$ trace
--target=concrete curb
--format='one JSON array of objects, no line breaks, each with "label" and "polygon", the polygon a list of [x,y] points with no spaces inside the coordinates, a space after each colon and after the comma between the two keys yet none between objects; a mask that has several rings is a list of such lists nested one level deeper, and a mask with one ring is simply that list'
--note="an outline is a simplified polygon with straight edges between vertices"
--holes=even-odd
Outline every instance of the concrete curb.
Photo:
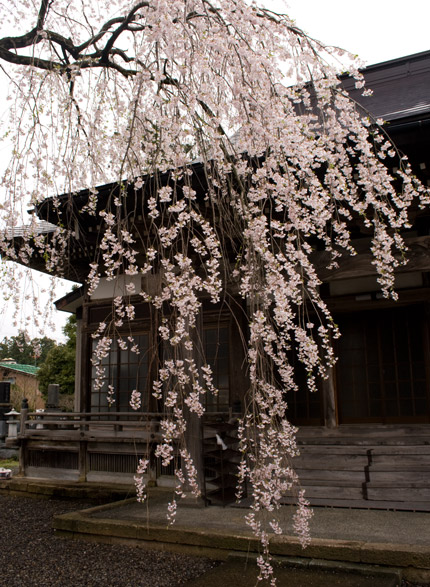
[{"label": "concrete curb", "polygon": [[[193,527],[175,526],[170,527],[149,521],[137,521],[113,519],[103,515],[124,504],[112,504],[108,506],[102,506],[58,516],[54,520],[54,529],[63,536],[76,539],[87,539],[106,542],[125,542],[133,545],[207,556],[220,560],[226,560],[232,557],[256,556],[259,551],[259,542],[249,532],[225,532],[199,527],[197,523]],[[403,576],[410,575],[409,570],[413,570],[414,576],[426,577],[430,581],[430,546],[339,540],[314,538],[310,546],[303,550],[296,537],[289,536],[274,536],[271,543],[271,553],[278,559],[289,565],[300,565],[307,568],[323,568],[330,569],[344,566],[348,569],[363,568],[364,573],[367,565],[373,569],[380,567],[389,572],[402,572]]]},{"label": "concrete curb", "polygon": [[[329,586],[334,587],[381,587],[401,587],[401,574],[395,570],[382,570],[366,565],[361,565],[362,568],[354,568],[350,565],[324,566],[315,566],[291,564],[285,561],[280,561],[272,559],[274,575],[278,585],[293,587],[325,587]],[[187,583],[190,587],[217,587],[224,585],[239,587],[248,587],[257,583],[258,571],[256,561],[250,556],[244,556],[240,559],[236,556],[230,558],[225,562],[207,572],[204,576]]]}]

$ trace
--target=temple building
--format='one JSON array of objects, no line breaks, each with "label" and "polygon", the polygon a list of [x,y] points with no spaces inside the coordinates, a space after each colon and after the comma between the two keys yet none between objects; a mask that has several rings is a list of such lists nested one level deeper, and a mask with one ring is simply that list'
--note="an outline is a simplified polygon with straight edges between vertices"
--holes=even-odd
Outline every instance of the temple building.
[{"label": "temple building", "polygon": [[[327,380],[320,383],[316,393],[310,393],[305,387],[287,397],[290,421],[298,425],[301,454],[294,463],[312,504],[323,505],[430,510],[430,249],[430,211],[413,209],[410,228],[404,235],[408,249],[408,261],[396,274],[397,302],[381,296],[370,251],[371,233],[359,224],[351,227],[356,255],[340,257],[338,269],[327,270],[324,250],[315,250],[314,262],[323,283],[320,291],[343,335],[334,343],[338,361]],[[136,294],[134,321],[125,321],[120,335],[131,335],[141,351],[137,354],[115,342],[103,363],[106,382],[100,386],[95,385],[97,374],[91,358],[96,343],[93,335],[112,312],[112,300],[130,291],[157,291],[157,275],[121,275],[113,280],[102,278],[92,293],[85,284],[100,243],[100,213],[118,185],[99,186],[94,216],[84,211],[92,195],[86,191],[45,201],[35,210],[41,221],[56,226],[62,205],[62,223],[69,217],[75,236],[64,253],[61,276],[83,285],[57,302],[57,309],[76,314],[78,325],[74,414],[45,415],[37,420],[30,414],[20,438],[23,476],[121,483],[132,481],[139,457],[159,440],[158,421],[164,406],[150,392],[163,350],[158,336],[159,318],[155,309]],[[211,365],[219,394],[206,397],[206,412],[192,438],[208,501],[226,501],[231,497],[237,453],[234,421],[242,414],[247,388],[246,364],[240,331],[246,328],[246,306],[234,290],[229,304],[214,305],[203,299],[203,310],[198,329],[206,360]],[[430,51],[367,67],[363,72],[373,95],[365,99],[347,77],[342,81],[352,97],[377,118],[386,121],[385,130],[401,152],[408,156],[414,173],[426,185],[430,185]],[[137,231],[146,231],[144,193],[131,189],[127,199]],[[172,485],[172,470],[152,458],[149,474],[152,483]],[[191,166],[193,187],[197,192],[205,183],[204,165],[198,161]],[[130,395],[137,385],[147,391],[137,412],[130,409]],[[44,271],[44,258],[33,256],[32,268]],[[109,381],[116,402],[110,407],[107,393]],[[169,171],[157,178],[167,186]]]}]

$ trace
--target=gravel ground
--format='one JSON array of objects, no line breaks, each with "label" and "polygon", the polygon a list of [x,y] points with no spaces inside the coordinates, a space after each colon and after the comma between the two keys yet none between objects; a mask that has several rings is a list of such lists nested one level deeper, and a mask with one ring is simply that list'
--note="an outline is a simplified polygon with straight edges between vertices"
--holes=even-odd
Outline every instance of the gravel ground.
[{"label": "gravel ground", "polygon": [[[202,585],[206,584],[203,575],[218,563],[208,559],[143,549],[120,545],[109,545],[90,542],[69,540],[55,536],[52,526],[52,519],[55,515],[92,507],[94,503],[72,500],[27,498],[4,495],[0,494],[0,587],[100,587],[179,587],[191,580],[201,576]],[[430,585],[403,582],[401,587],[430,587]]]},{"label": "gravel ground", "polygon": [[53,586],[88,587],[150,587],[175,587],[184,585],[191,579],[200,576],[215,565],[213,561],[202,558],[143,549],[120,545],[109,545],[63,539],[56,536],[51,526],[53,516],[59,514],[94,506],[89,502],[54,499],[46,500],[0,495],[0,586],[15,587],[49,587]]}]

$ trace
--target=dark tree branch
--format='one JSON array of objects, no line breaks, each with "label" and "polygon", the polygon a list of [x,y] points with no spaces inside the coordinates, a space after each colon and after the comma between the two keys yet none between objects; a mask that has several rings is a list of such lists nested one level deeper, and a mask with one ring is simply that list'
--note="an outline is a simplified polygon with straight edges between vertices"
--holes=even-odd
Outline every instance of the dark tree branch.
[{"label": "dark tree branch", "polygon": [[35,57],[34,56],[20,55],[4,48],[2,44],[3,38],[0,42],[0,58],[7,62],[20,65],[31,66],[44,70],[48,70],[50,71],[56,69],[68,69],[51,60],[47,60]]},{"label": "dark tree branch", "polygon": [[104,48],[100,60],[101,65],[108,60],[108,56],[110,53],[116,40],[128,27],[131,22],[132,22],[135,15],[138,10],[144,7],[149,7],[149,2],[143,1],[135,5],[128,15],[123,20],[119,27],[115,30],[106,44]]},{"label": "dark tree branch", "polygon": [[[19,65],[29,66],[48,71],[56,71],[60,73],[70,73],[74,70],[97,68],[104,68],[113,69],[125,77],[136,75],[138,69],[125,67],[116,62],[115,57],[120,58],[124,64],[138,63],[135,57],[127,55],[126,51],[115,47],[116,42],[124,32],[134,33],[144,31],[147,25],[139,21],[138,11],[143,8],[151,8],[150,0],[142,0],[136,3],[126,15],[107,20],[96,34],[91,31],[91,36],[81,44],[75,45],[72,40],[54,31],[44,29],[47,17],[54,0],[40,0],[40,6],[37,18],[36,26],[27,33],[16,37],[9,36],[0,39],[0,60]],[[191,10],[185,17],[185,22],[190,23],[193,19],[207,17],[209,13],[228,28],[228,24],[224,21],[220,12],[209,0],[204,0],[206,14],[201,14]],[[34,46],[47,39],[58,57],[53,59],[40,57],[33,54]],[[278,22],[279,16],[266,9],[259,9],[258,16]],[[303,34],[299,29],[288,27],[299,36]],[[104,39],[104,48],[99,48],[96,44]],[[30,50],[23,55],[17,51],[26,48]],[[168,84],[173,82],[166,77],[163,83]],[[176,24],[180,20],[175,18],[171,24]]]},{"label": "dark tree branch", "polygon": [[[53,0],[41,0],[36,26],[26,34],[14,37],[10,36],[0,39],[0,59],[18,65],[30,66],[49,71],[68,72],[77,67],[81,69],[94,68],[111,68],[126,76],[134,75],[138,72],[133,69],[127,69],[114,62],[112,57],[119,56],[127,64],[136,60],[131,57],[127,56],[126,52],[113,46],[122,33],[128,30],[134,32],[138,30],[144,30],[144,26],[133,22],[137,12],[142,8],[151,6],[147,0],[136,3],[126,16],[113,18],[106,22],[97,34],[92,36],[86,41],[76,46],[71,39],[65,37],[51,30],[44,30],[44,26],[48,12]],[[46,59],[30,54],[19,54],[18,49],[32,48],[45,39],[61,51],[57,52],[58,59]],[[109,34],[107,42],[102,50],[98,49],[96,43]],[[84,53],[92,46],[96,50],[90,54]],[[120,24],[113,32],[112,26]]]}]

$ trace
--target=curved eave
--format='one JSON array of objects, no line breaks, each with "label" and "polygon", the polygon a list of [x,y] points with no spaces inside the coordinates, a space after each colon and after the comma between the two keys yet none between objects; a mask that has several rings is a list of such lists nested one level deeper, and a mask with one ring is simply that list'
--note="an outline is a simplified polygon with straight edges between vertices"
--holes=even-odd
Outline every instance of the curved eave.
[{"label": "curved eave", "polygon": [[[69,226],[77,222],[81,231],[90,228],[94,229],[100,221],[98,216],[100,212],[108,209],[115,213],[116,208],[114,200],[120,191],[120,182],[115,182],[96,187],[96,204],[93,212],[89,212],[86,208],[90,202],[92,192],[86,189],[74,194],[69,193],[47,198],[35,207],[36,216],[41,219],[56,225],[62,224]],[[142,176],[143,188],[135,189],[133,182],[126,183],[127,197],[127,206],[129,210],[133,210],[136,214],[144,215],[144,202],[161,186],[175,183],[176,170],[171,170],[156,174],[149,174]],[[201,162],[196,162],[189,165],[193,173],[191,180],[193,187],[202,191],[207,184],[205,177],[205,165]]]}]

